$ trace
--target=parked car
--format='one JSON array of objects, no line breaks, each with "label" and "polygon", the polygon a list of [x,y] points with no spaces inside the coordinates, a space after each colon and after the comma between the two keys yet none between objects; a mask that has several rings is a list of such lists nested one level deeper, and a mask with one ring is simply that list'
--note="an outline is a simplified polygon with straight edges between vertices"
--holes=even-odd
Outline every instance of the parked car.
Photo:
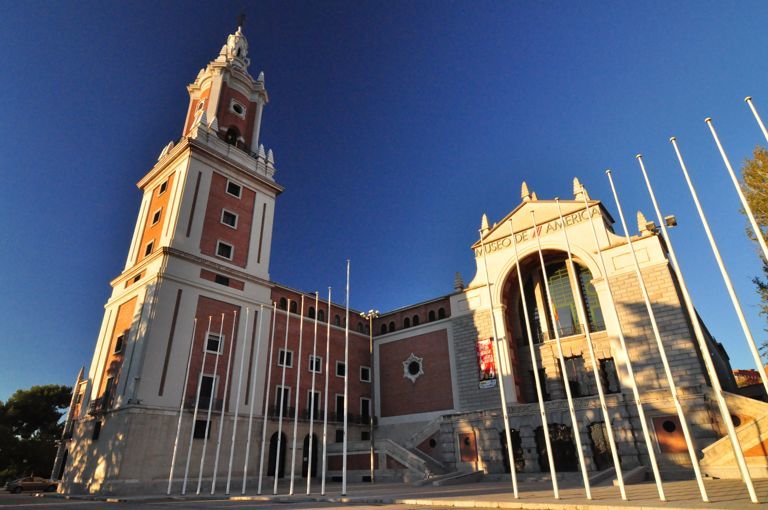
[{"label": "parked car", "polygon": [[57,488],[57,483],[51,480],[39,477],[25,477],[7,483],[6,488],[10,493],[19,493],[23,491],[54,492]]}]

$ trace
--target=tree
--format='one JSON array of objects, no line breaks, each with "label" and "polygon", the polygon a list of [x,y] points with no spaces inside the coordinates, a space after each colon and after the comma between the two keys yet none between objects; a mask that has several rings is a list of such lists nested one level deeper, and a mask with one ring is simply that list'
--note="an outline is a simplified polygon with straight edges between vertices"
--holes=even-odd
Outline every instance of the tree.
[{"label": "tree", "polygon": [[60,385],[34,386],[27,390],[18,390],[4,403],[0,401],[0,479],[7,479],[34,473],[38,475],[47,476],[52,466],[56,450],[56,443],[61,437],[63,425],[60,421],[70,401],[72,388]]},{"label": "tree", "polygon": [[[766,236],[768,232],[768,149],[757,145],[751,159],[746,159],[742,168],[742,189],[761,232],[757,233],[753,232],[750,226],[747,226],[747,233],[750,238],[756,241],[756,235]],[[761,314],[768,319],[768,262],[761,254],[762,262],[762,275],[753,277],[753,281],[761,298]],[[764,356],[768,356],[768,341],[762,341],[760,349]]]}]

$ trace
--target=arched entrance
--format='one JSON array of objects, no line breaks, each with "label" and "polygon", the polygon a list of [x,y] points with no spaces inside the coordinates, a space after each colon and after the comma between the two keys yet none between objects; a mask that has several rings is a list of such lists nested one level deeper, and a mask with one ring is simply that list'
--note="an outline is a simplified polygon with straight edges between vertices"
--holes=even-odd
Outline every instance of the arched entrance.
[{"label": "arched entrance", "polygon": [[[520,434],[518,430],[510,429],[512,444],[513,455],[515,460],[515,468],[516,472],[524,471],[525,463]],[[501,431],[499,434],[503,458],[505,474],[511,472],[505,431]]]},{"label": "arched entrance", "polygon": [[[558,472],[565,471],[577,471],[578,467],[577,454],[573,439],[571,428],[562,424],[553,423],[549,425],[551,447],[556,469]],[[543,427],[539,426],[535,431],[535,438],[539,461],[539,465],[542,472],[549,472],[549,465],[545,440],[543,431]]]},{"label": "arched entrance", "polygon": [[312,433],[312,447],[311,456],[309,448],[310,437],[308,433],[304,438],[302,454],[302,477],[306,478],[311,460],[311,472],[313,479],[318,476],[317,470],[318,462],[318,439],[316,435]]},{"label": "arched entrance", "polygon": [[593,459],[598,470],[604,470],[613,467],[613,460],[607,437],[606,427],[604,422],[595,422],[589,425],[588,430],[591,442],[593,455]]},{"label": "arched entrance", "polygon": [[[276,431],[271,437],[269,445],[269,456],[267,476],[275,476],[277,459],[278,435]],[[277,470],[279,478],[283,478],[285,469],[286,443],[286,437],[284,433],[280,433],[280,462]]]}]

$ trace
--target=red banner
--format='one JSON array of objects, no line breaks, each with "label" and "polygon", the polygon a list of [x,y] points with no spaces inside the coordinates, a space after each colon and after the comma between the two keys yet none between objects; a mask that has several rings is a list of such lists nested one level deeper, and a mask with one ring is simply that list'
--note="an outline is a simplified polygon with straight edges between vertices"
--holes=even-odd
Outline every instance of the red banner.
[{"label": "red banner", "polygon": [[495,359],[492,340],[491,338],[485,339],[477,339],[476,348],[479,371],[479,388],[491,388],[496,386],[496,377],[497,379]]}]

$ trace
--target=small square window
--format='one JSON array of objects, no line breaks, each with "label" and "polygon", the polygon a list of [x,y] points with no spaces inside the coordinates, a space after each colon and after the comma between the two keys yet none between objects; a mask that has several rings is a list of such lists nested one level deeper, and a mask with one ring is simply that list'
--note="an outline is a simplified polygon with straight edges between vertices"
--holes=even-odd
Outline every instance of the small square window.
[{"label": "small square window", "polygon": [[278,357],[278,366],[283,367],[292,368],[292,362],[293,352],[289,350],[280,349]]},{"label": "small square window", "polygon": [[229,211],[225,209],[223,210],[220,222],[233,228],[237,228],[238,215]]},{"label": "small square window", "polygon": [[151,254],[153,250],[154,243],[154,239],[153,241],[151,241],[146,245],[144,255],[147,256]]},{"label": "small square window", "polygon": [[158,196],[163,194],[167,189],[168,183],[168,181],[165,181],[160,185],[158,193]]},{"label": "small square window", "polygon": [[370,367],[365,366],[361,366],[360,369],[360,381],[365,382],[371,382],[371,371]]},{"label": "small square window", "polygon": [[336,361],[336,376],[343,377],[345,377],[346,373],[346,364],[340,361]]},{"label": "small square window", "polygon": [[228,181],[226,187],[226,192],[229,194],[238,198],[240,198],[242,193],[242,187],[234,182]]},{"label": "small square window", "polygon": [[152,217],[151,225],[155,225],[156,224],[160,221],[162,211],[162,207],[161,209],[156,210]]},{"label": "small square window", "polygon": [[113,353],[116,354],[121,353],[123,350],[124,341],[125,337],[125,334],[121,334],[116,338],[115,345]]},{"label": "small square window", "polygon": [[210,353],[221,353],[221,350],[223,342],[223,337],[221,337],[217,334],[209,334],[206,345],[206,351]]},{"label": "small square window", "polygon": [[133,283],[135,283],[137,282],[141,279],[142,275],[143,274],[139,273],[133,279]]},{"label": "small square window", "polygon": [[310,355],[309,358],[309,368],[310,372],[318,373],[322,373],[322,357]]},{"label": "small square window", "polygon": [[230,278],[217,274],[216,274],[214,279],[215,283],[220,284],[225,286],[229,286],[230,282]]},{"label": "small square window", "polygon": [[206,439],[206,428],[208,428],[207,433],[208,431],[207,438],[210,438],[211,434],[211,428],[208,424],[208,421],[203,419],[204,420],[196,420],[194,426],[194,439]]},{"label": "small square window", "polygon": [[366,441],[370,440],[370,432],[368,431],[361,431],[361,439],[362,441]]},{"label": "small square window", "polygon": [[343,429],[337,429],[335,433],[335,441],[338,443],[343,442],[344,438],[344,433]]},{"label": "small square window", "polygon": [[221,257],[230,260],[233,258],[233,246],[221,241],[217,242],[216,254]]}]

